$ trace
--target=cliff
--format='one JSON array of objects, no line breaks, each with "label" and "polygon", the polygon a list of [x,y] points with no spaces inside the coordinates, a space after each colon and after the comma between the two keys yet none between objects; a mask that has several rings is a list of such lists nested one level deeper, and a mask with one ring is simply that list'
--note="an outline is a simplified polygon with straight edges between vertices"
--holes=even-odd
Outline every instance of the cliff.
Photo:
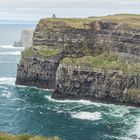
[{"label": "cliff", "polygon": [[135,105],[140,105],[140,75],[139,77],[140,69],[140,15],[115,15],[113,16],[99,17],[83,19],[61,19],[57,18],[53,19],[41,19],[36,28],[33,34],[33,46],[30,48],[22,52],[22,56],[19,66],[18,64],[16,84],[33,86],[51,89],[55,89],[52,97],[60,99],[66,98],[71,99],[86,99],[96,101],[112,102]]},{"label": "cliff", "polygon": [[24,30],[21,32],[21,36],[19,41],[18,42],[14,42],[13,46],[18,47],[23,47],[27,48],[31,46],[32,46],[33,42],[32,40],[33,36],[33,30]]},{"label": "cliff", "polygon": [[[87,65],[83,64],[81,65],[75,64],[74,60],[72,60],[71,64],[66,62],[68,61],[64,59],[59,66],[57,71],[56,80],[56,88],[52,96],[53,98],[62,99],[84,99],[92,101],[100,101],[108,103],[111,103],[122,104],[140,106],[140,75],[138,74],[140,71],[140,66],[139,68],[139,72],[137,71],[138,69],[136,71],[132,71],[132,73],[128,73],[132,70],[126,71],[127,68],[121,70],[112,70],[112,68],[120,65],[124,65],[124,63],[118,63],[114,61],[110,62],[108,61],[107,67],[104,63],[96,65],[97,61],[93,62],[94,64],[95,62],[94,67]],[[113,62],[114,62],[114,66],[108,66]],[[80,61],[81,61],[85,58],[80,58],[79,62]],[[101,66],[102,70],[99,65],[104,65],[104,67]],[[106,61],[106,58],[103,59]]]},{"label": "cliff", "polygon": [[[22,58],[20,61],[20,65],[18,65],[17,73],[16,84],[22,85],[35,86],[37,87],[50,89],[54,89],[55,85],[56,71],[59,65],[59,62],[61,58],[61,55],[57,54],[58,49],[54,50],[54,49],[52,50],[47,48],[46,50],[43,49],[41,51],[40,49],[38,50],[34,48],[30,48],[30,50],[28,49],[26,53],[26,49],[23,53],[22,51]],[[45,51],[48,51],[47,53],[47,55],[51,54],[50,56],[44,57],[42,56],[45,55]],[[34,50],[34,55],[30,52],[33,52]],[[42,55],[40,56],[39,57],[39,52]],[[54,54],[54,51],[56,56],[52,55]]]}]

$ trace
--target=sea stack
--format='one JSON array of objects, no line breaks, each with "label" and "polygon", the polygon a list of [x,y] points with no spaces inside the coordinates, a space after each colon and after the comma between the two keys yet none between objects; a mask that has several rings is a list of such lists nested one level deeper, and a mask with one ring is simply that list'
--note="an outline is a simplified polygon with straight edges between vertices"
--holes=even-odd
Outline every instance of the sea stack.
[{"label": "sea stack", "polygon": [[33,30],[24,30],[21,32],[21,36],[19,41],[15,42],[14,42],[13,46],[16,47],[23,47],[27,48],[32,46],[33,42],[32,39],[33,41],[32,37],[33,39]]}]

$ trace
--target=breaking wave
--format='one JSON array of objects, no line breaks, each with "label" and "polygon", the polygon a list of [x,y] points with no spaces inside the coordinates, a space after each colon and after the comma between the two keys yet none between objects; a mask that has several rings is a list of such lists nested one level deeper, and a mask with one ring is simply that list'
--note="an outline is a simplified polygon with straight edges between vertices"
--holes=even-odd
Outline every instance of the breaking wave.
[{"label": "breaking wave", "polygon": [[65,103],[77,103],[85,105],[93,105],[98,107],[107,106],[113,106],[111,107],[116,106],[114,104],[110,104],[100,103],[101,102],[97,103],[99,102],[94,102],[87,100],[68,100],[70,99],[60,100],[54,99],[50,96],[46,95],[44,97],[47,99],[52,102]]},{"label": "breaking wave", "polygon": [[77,113],[73,113],[72,112],[71,117],[74,118],[85,120],[88,120],[93,121],[102,119],[101,118],[101,113],[99,112],[92,112],[94,113],[86,112],[79,112]]},{"label": "breaking wave", "polygon": [[92,101],[84,100],[67,100],[69,99],[64,100],[60,100],[54,99],[50,96],[45,95],[45,98],[52,102],[65,103],[78,103],[86,105],[94,105],[99,107],[103,104],[102,103],[90,102]]},{"label": "breaking wave", "polygon": [[15,84],[15,79],[17,78],[13,77],[0,77],[0,84],[13,84],[11,85]]},{"label": "breaking wave", "polygon": [[0,55],[21,55],[21,51],[15,51],[13,52],[0,52]]},{"label": "breaking wave", "polygon": [[10,91],[4,90],[2,92],[2,96],[8,98],[10,98],[12,94],[11,93]]},{"label": "breaking wave", "polygon": [[129,132],[129,136],[130,138],[139,140],[140,138],[140,116],[136,119],[136,123],[135,124]]},{"label": "breaking wave", "polygon": [[0,48],[9,49],[24,49],[24,47],[13,47],[13,45],[0,45]]}]

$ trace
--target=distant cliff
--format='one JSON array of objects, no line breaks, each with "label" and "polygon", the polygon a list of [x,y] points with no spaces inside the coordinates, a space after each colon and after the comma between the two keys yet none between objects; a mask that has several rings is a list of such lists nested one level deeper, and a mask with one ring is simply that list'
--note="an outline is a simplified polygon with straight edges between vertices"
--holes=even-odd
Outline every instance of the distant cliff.
[{"label": "distant cliff", "polygon": [[32,37],[33,39],[33,30],[23,30],[21,34],[20,40],[18,42],[14,42],[13,46],[18,47],[23,47],[27,48],[32,46],[33,42],[32,39],[33,41]]},{"label": "distant cliff", "polygon": [[52,95],[53,98],[64,99],[86,99],[94,101],[111,102],[135,105],[140,105],[140,60],[140,15],[114,15],[116,16],[99,17],[83,19],[61,19],[57,18],[53,19],[42,19],[38,24],[33,34],[33,46],[30,48],[22,52],[22,56],[19,66],[18,64],[16,84],[34,86],[52,89],[56,89]]}]

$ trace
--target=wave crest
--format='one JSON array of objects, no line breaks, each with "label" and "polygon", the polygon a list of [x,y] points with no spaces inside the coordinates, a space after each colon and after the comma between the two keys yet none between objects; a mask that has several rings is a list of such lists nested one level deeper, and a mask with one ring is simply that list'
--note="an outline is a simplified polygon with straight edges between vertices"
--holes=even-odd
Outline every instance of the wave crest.
[{"label": "wave crest", "polygon": [[60,100],[54,99],[50,96],[44,96],[45,98],[52,102],[65,103],[77,103],[87,105],[91,105],[98,106],[99,107],[103,105],[108,105],[106,104],[105,104],[93,102],[86,100],[67,100],[69,99],[64,100]]},{"label": "wave crest", "polygon": [[0,55],[21,55],[21,51],[15,51],[13,52],[0,52]]},{"label": "wave crest", "polygon": [[100,120],[101,118],[101,113],[99,112],[92,112],[94,113],[86,112],[80,112],[76,113],[72,113],[71,117],[74,118],[85,120],[95,121],[96,120]]},{"label": "wave crest", "polygon": [[25,47],[15,47],[12,45],[0,45],[0,48],[7,49],[23,49]]},{"label": "wave crest", "polygon": [[0,80],[0,84],[15,84],[15,82],[16,78],[14,77],[1,77]]}]

